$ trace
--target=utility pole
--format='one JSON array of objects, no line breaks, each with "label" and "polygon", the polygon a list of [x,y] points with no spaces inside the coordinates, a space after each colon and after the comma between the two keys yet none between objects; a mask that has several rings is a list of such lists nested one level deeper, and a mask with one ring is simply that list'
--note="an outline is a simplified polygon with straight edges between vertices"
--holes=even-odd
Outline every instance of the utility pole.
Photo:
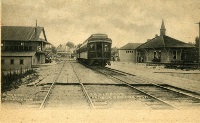
[{"label": "utility pole", "polygon": [[199,66],[200,64],[200,21],[199,23],[195,23],[199,25]]}]

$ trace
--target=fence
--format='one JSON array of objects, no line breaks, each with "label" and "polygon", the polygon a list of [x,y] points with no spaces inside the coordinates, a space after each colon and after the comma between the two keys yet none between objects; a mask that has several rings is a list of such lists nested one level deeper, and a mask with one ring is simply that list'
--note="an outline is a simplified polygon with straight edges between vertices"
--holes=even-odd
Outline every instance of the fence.
[{"label": "fence", "polygon": [[33,69],[22,69],[22,68],[19,70],[15,70],[5,71],[1,71],[1,91],[4,92],[12,89],[13,88],[17,88],[20,84],[21,86],[21,81],[22,83],[21,79],[26,76],[35,72],[35,70]]}]

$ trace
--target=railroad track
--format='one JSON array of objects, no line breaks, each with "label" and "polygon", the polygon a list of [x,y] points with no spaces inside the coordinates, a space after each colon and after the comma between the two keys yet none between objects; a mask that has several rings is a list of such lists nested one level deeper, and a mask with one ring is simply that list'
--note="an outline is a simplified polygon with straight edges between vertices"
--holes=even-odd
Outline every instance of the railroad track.
[{"label": "railroad track", "polygon": [[86,98],[89,104],[92,108],[95,108],[95,106],[87,91],[83,83],[82,83],[80,78],[77,72],[74,68],[74,66],[70,63],[75,74],[78,79],[79,83]]},{"label": "railroad track", "polygon": [[[91,67],[90,68],[112,78],[113,80],[118,82],[116,84],[110,85],[111,90],[113,89],[113,92],[119,92],[114,89],[113,88],[119,88],[113,86],[117,86],[116,85],[120,87],[122,86],[126,89],[126,88],[130,88],[126,90],[128,90],[132,89],[133,92],[138,99],[143,102],[148,106],[154,109],[180,109],[184,107],[185,106],[194,106],[192,105],[200,106],[200,99],[197,94],[193,94],[193,96],[190,92],[186,92],[185,90],[180,91],[180,89],[170,86],[166,85],[162,85],[156,84],[143,78],[141,78],[132,74],[117,70],[106,68],[104,69],[96,67],[95,68]],[[99,99],[95,99],[93,93],[99,93],[98,90],[93,89],[93,88],[92,84],[87,83],[83,83],[78,73],[71,62],[70,63],[79,83],[76,84],[79,86],[79,84],[84,95],[84,97],[82,98],[86,98],[88,103],[91,108],[99,109],[100,108],[108,108],[109,104],[113,105],[112,104],[109,100],[103,99],[104,100]],[[58,80],[59,77],[65,65],[66,61],[65,61],[59,70],[58,74],[55,78],[53,82],[50,84],[45,84],[41,89],[39,92],[37,98],[32,102],[38,105],[36,106],[40,109],[44,108],[47,103],[49,95],[50,95],[53,88]],[[143,84],[136,84],[128,83],[133,79],[139,83],[143,82]],[[102,88],[102,87],[103,86],[98,83],[95,84],[99,87]],[[109,87],[109,82],[108,85],[104,85],[103,87]],[[129,79],[125,79],[128,75]],[[112,99],[113,102],[116,99]]]},{"label": "railroad track", "polygon": [[[97,67],[90,67],[90,68],[103,74],[112,78],[116,81],[123,83],[135,90],[147,96],[150,100],[150,102],[154,99],[155,102],[155,100],[160,103],[153,104],[154,105],[164,105],[170,108],[176,108],[174,109],[184,108],[187,106],[199,106],[200,108],[200,94],[197,94],[193,92],[189,93],[185,90],[184,89],[180,90],[176,88],[170,87],[166,87],[163,85],[159,85],[152,82],[148,82],[150,81],[136,76],[132,74],[117,70],[109,68],[104,68],[104,69]],[[132,76],[134,77],[130,79],[130,77],[128,80],[131,81],[131,79],[135,81],[137,81],[137,83],[143,83],[142,85],[138,84],[137,84],[138,86],[131,84],[125,79],[128,74],[128,76]],[[150,104],[148,105],[152,105],[151,102]]]},{"label": "railroad track", "polygon": [[[107,102],[105,101],[97,101],[93,100],[91,96],[88,92],[85,86],[85,84],[84,84],[82,83],[80,78],[76,70],[75,70],[73,65],[71,64],[73,70],[75,74],[78,79],[80,85],[85,96],[85,97],[87,100],[89,104],[92,109],[103,109],[107,108]],[[87,85],[89,84],[86,84],[86,86]]]},{"label": "railroad track", "polygon": [[45,85],[43,85],[39,92],[37,92],[34,99],[33,98],[33,102],[28,106],[31,107],[38,108],[39,106],[39,109],[43,109],[44,108],[46,103],[47,103],[48,97],[49,97],[54,86],[57,81],[58,80],[61,73],[65,65],[66,61],[64,61],[64,62],[56,76],[53,81],[49,86],[49,84]]},{"label": "railroad track", "polygon": [[[195,98],[199,100],[200,100],[200,94],[198,94],[198,93],[187,90],[180,88],[168,85],[162,85],[162,86],[158,84],[155,84],[152,80],[145,78],[143,78],[136,76],[133,74],[128,73],[118,70],[106,67],[105,68],[105,69],[110,71],[122,73],[126,76],[126,75],[130,75],[135,77],[131,78],[131,81],[133,81],[137,83],[141,83],[141,82],[154,85],[161,88],[176,92],[182,94]],[[158,80],[157,83],[159,83]]]}]

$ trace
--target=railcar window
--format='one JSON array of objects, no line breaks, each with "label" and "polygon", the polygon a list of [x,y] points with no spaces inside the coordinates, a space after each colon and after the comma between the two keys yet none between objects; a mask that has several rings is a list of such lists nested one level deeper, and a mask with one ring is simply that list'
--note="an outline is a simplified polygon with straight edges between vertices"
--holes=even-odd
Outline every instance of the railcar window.
[{"label": "railcar window", "polygon": [[96,46],[97,53],[97,57],[102,57],[102,43],[97,43]]},{"label": "railcar window", "polygon": [[109,51],[109,49],[108,44],[104,44],[104,51]]},{"label": "railcar window", "polygon": [[97,49],[98,51],[102,51],[102,44],[101,43],[97,43]]}]

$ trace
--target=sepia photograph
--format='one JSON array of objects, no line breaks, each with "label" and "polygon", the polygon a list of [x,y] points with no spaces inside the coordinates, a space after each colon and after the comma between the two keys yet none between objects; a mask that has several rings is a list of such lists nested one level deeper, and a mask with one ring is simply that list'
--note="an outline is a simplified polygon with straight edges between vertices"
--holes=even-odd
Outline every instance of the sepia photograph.
[{"label": "sepia photograph", "polygon": [[200,0],[83,0],[1,0],[1,85],[0,122],[5,123],[97,123],[142,122],[155,123],[185,123],[194,123],[199,121],[200,111]]}]

